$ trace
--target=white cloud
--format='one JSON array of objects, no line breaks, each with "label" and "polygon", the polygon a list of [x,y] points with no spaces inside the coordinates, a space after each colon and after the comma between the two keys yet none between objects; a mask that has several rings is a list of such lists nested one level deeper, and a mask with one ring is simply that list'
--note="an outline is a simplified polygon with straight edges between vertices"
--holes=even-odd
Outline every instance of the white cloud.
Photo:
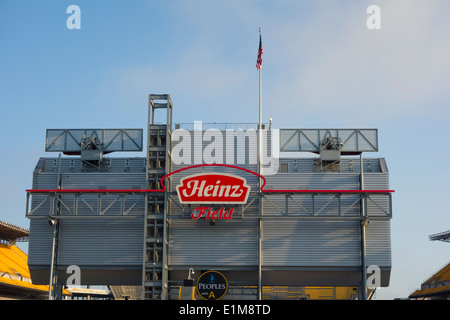
[{"label": "white cloud", "polygon": [[[398,117],[407,113],[419,115],[427,114],[431,111],[449,112],[435,101],[448,101],[448,75],[450,71],[450,43],[447,36],[450,29],[450,23],[443,13],[450,9],[448,4],[435,1],[380,1],[382,30],[368,30],[365,23],[368,16],[365,11],[366,6],[343,8],[338,4],[322,7],[326,11],[319,14],[307,23],[289,21],[281,28],[279,45],[285,48],[285,63],[278,75],[285,74],[284,81],[280,81],[277,88],[271,93],[272,101],[279,100],[280,95],[290,100],[293,112],[301,103],[305,107],[311,107],[312,113],[323,112],[347,112],[359,115],[367,109],[376,108],[375,116],[383,117],[387,115]],[[302,113],[307,112],[308,108],[302,108]],[[288,69],[289,63],[293,67]]]},{"label": "white cloud", "polygon": [[[177,19],[186,38],[177,52],[169,52],[171,59],[154,61],[138,66],[121,66],[107,72],[106,87],[115,87],[115,94],[126,100],[143,106],[146,93],[170,93],[189,108],[194,120],[203,119],[213,112],[210,118],[229,117],[224,121],[235,121],[230,114],[220,113],[226,106],[232,114],[247,113],[249,119],[256,109],[246,110],[257,105],[257,75],[255,67],[258,25],[263,25],[264,60],[263,77],[263,104],[265,112],[273,115],[280,106],[285,112],[276,118],[283,120],[308,115],[327,115],[359,118],[368,112],[373,119],[398,118],[406,114],[418,116],[433,114],[448,116],[448,111],[443,106],[450,98],[447,87],[450,70],[450,42],[447,35],[450,30],[450,21],[444,16],[450,5],[439,1],[417,1],[395,0],[351,5],[335,2],[298,4],[283,0],[278,6],[264,7],[258,2],[208,4],[202,2],[182,2],[183,5],[175,6],[168,18]],[[372,3],[381,7],[381,30],[367,30],[367,7]],[[177,114],[184,116],[189,114],[178,104]],[[164,50],[164,45],[157,45],[154,50]]]}]

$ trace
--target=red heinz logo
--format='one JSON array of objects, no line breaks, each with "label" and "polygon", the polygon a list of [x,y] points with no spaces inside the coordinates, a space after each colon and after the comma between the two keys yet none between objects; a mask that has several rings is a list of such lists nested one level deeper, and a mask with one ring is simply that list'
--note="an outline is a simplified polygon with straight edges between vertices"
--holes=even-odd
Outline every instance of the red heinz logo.
[{"label": "red heinz logo", "polygon": [[246,179],[235,175],[220,173],[204,173],[200,174],[195,174],[181,179],[180,184],[176,187],[180,203],[187,204],[211,203],[222,204],[242,204],[246,203],[251,189],[247,184]]}]

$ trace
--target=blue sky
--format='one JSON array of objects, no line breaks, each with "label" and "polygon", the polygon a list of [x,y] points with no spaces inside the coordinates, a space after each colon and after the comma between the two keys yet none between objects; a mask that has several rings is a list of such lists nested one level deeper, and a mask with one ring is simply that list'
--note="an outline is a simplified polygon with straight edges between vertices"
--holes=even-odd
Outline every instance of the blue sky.
[{"label": "blue sky", "polygon": [[[450,229],[448,198],[450,194],[450,170],[447,164],[450,152],[447,146],[449,121],[450,25],[448,18],[450,3],[432,0],[309,1],[83,1],[44,1],[0,0],[0,131],[2,138],[0,165],[0,219],[27,228],[29,223],[25,216],[25,189],[31,187],[33,170],[40,156],[58,156],[44,153],[45,132],[46,128],[145,128],[147,119],[147,94],[152,93],[169,93],[174,101],[174,122],[258,122],[258,73],[255,66],[258,42],[258,26],[263,29],[263,120],[271,115],[275,128],[378,128],[380,152],[366,156],[385,157],[389,168],[391,189],[395,189],[392,228],[392,252],[393,266],[390,286],[377,292],[377,300],[408,296],[424,280],[450,261],[450,247],[448,243],[428,241],[428,235]],[[74,3],[81,8],[81,30],[68,30],[66,8]],[[368,30],[366,8],[373,3],[381,8],[381,30]]]}]

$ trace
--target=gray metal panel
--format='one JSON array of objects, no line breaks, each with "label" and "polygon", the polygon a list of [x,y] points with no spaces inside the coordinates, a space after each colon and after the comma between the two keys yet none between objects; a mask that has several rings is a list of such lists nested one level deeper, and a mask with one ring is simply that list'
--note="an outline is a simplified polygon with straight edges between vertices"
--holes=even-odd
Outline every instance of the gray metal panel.
[{"label": "gray metal panel", "polygon": [[[337,267],[357,267],[361,265],[360,254],[360,226],[359,221],[293,220],[267,221],[263,221],[263,262],[266,267],[299,266],[306,267],[310,266]],[[389,220],[371,220],[366,230],[366,265],[376,265],[380,267],[391,267],[390,224]]]},{"label": "gray metal panel", "polygon": [[[140,159],[135,159],[131,158],[129,162],[124,159],[114,159],[114,171],[97,173],[98,172],[91,173],[71,172],[72,164],[73,160],[65,158],[61,162],[61,185],[62,189],[145,189],[146,185],[145,172],[138,170],[133,170],[133,168],[141,168],[145,162]],[[58,161],[53,159],[44,159],[44,161],[39,169],[34,172],[33,185],[33,189],[56,189],[57,185],[57,174],[54,169],[58,167]],[[128,214],[143,215],[145,208],[145,202],[142,195],[126,195],[124,207],[125,211],[131,208]],[[78,203],[78,214],[93,214],[92,209],[96,207],[98,199],[97,195],[85,194],[81,194]],[[113,206],[108,206],[117,199],[118,195],[102,195],[102,210],[107,209],[108,214],[119,214],[121,211],[121,201],[116,201]],[[61,199],[65,205],[61,205],[61,215],[69,214],[69,209],[74,209],[74,195],[61,195]],[[39,215],[49,216],[50,212],[50,201],[45,201],[33,214],[34,216]],[[31,210],[37,207],[41,202],[47,198],[47,194],[33,194],[31,202]],[[45,167],[52,172],[45,172]],[[124,171],[129,167],[128,171]]]},{"label": "gray metal panel", "polygon": [[323,221],[287,220],[280,220],[278,221],[263,221],[263,262],[264,266],[280,267],[291,266],[328,266],[345,267],[360,266],[360,244],[359,221]]},{"label": "gray metal panel", "polygon": [[[343,189],[354,190],[359,189],[359,175],[355,174],[329,173],[298,173],[296,174],[279,174],[266,177],[266,185],[265,190],[276,189],[288,190],[292,189],[329,190]],[[315,214],[325,215],[330,214],[339,215],[338,199],[333,195],[314,195],[314,208],[311,195],[306,195],[294,194],[289,199],[289,213],[302,214],[308,214],[312,215],[313,209]],[[263,211],[265,215],[274,214],[282,214],[285,210],[286,197],[283,195],[266,195],[263,204]],[[346,195],[341,197],[341,207],[345,209],[342,213],[345,215],[359,215],[359,195]]]},{"label": "gray metal panel", "polygon": [[[123,270],[138,270],[137,279],[140,284],[143,255],[144,220],[144,200],[130,212],[135,217],[124,219],[107,218],[90,219],[66,217],[60,220],[60,235],[58,268],[74,264],[81,267],[83,279],[95,278],[96,283],[110,283],[113,279],[111,272],[120,274],[123,282],[133,284],[137,281],[135,276],[121,274]],[[112,164],[110,172],[81,173],[80,159],[62,158],[61,163],[62,187],[74,189],[133,189],[146,187],[144,167],[146,159],[140,158],[112,158]],[[52,242],[52,229],[46,219],[30,219],[29,266],[34,280],[44,283],[49,279],[47,275],[50,267]],[[56,189],[57,185],[58,159],[42,158],[38,163],[33,175],[33,189]],[[50,207],[48,200],[33,215],[48,216]],[[43,199],[48,195],[32,194],[32,210]],[[73,203],[73,195],[61,195],[62,201],[70,207]],[[79,201],[78,214],[90,214],[83,211],[84,202]],[[82,194],[85,200],[91,197],[93,202],[97,201],[96,196]],[[108,214],[114,214],[114,210],[119,211],[116,204],[109,209]],[[66,215],[65,207],[61,205],[61,214]],[[104,195],[101,199],[107,202],[108,196]],[[127,199],[132,201],[133,195],[127,195]],[[102,209],[107,204],[102,203]]]},{"label": "gray metal panel", "polygon": [[61,221],[60,230],[60,236],[58,264],[66,265],[76,264],[79,265],[90,265],[103,266],[109,268],[116,266],[141,265],[142,261],[143,245],[143,218],[138,219],[120,220],[80,220],[82,219],[72,220],[68,219]]},{"label": "gray metal panel", "polygon": [[[382,216],[386,216],[386,213],[390,211],[390,200],[388,196],[383,195],[379,195],[373,194],[367,200],[366,206],[367,208],[367,214],[369,217]],[[389,177],[387,173],[377,173],[371,174],[369,173],[364,175],[364,188],[368,190],[385,190],[389,189]],[[386,227],[389,228],[389,225]]]},{"label": "gray metal panel", "polygon": [[[33,176],[32,189],[56,189],[57,185],[57,173],[41,173],[34,171]],[[31,210],[36,208],[36,212],[33,214],[40,215],[44,215],[48,216],[50,213],[50,202],[46,194],[32,194],[30,203],[31,205]],[[32,232],[30,229],[30,233]]]},{"label": "gray metal panel", "polygon": [[[238,175],[246,179],[248,184],[254,189],[256,185],[258,177],[257,175],[235,168],[219,166],[203,166],[201,167],[191,168],[172,174],[172,187],[174,192],[176,185],[180,183],[181,178],[191,175],[199,173],[216,173],[214,172],[222,173],[226,173]],[[244,168],[251,171],[256,172],[256,165],[243,165],[238,167]],[[173,167],[173,171],[187,167],[188,166],[180,166],[178,165]]]},{"label": "gray metal panel", "polygon": [[[141,157],[128,158],[110,157],[103,157],[103,163],[99,171],[108,173],[133,172],[139,173],[141,172],[145,174],[146,159]],[[87,166],[81,161],[80,157],[63,157],[61,160],[61,173],[87,173],[86,170]],[[58,158],[41,158],[35,168],[35,173],[57,173],[58,171],[59,162]]]},{"label": "gray metal panel", "polygon": [[331,173],[304,173],[300,174],[279,174],[265,177],[266,179],[266,185],[265,189],[269,189],[266,187],[271,187],[274,189],[300,189],[305,188],[313,190],[321,189],[326,190],[340,189],[357,190],[359,189],[359,174]]},{"label": "gray metal panel", "polygon": [[[61,221],[58,265],[63,265],[68,266],[73,264],[80,266],[84,265],[97,266],[106,269],[122,267],[132,265],[141,265],[142,261],[143,244],[142,240],[143,236],[143,218],[138,219],[124,220],[109,220],[78,219],[74,220],[66,219]],[[52,247],[52,236],[53,228],[48,224],[46,220],[30,220],[30,240],[29,247],[28,262],[30,269],[34,266],[50,266]]]},{"label": "gray metal panel", "polygon": [[52,240],[53,230],[49,225],[46,220],[30,220],[30,233],[28,251],[28,264],[31,269],[33,265],[45,265],[49,266],[51,261],[52,244]]},{"label": "gray metal panel", "polygon": [[366,265],[376,265],[380,267],[390,267],[392,263],[391,256],[391,239],[390,220],[370,220],[369,224],[366,228]]},{"label": "gray metal panel", "polygon": [[64,173],[62,176],[62,189],[104,189],[128,189],[145,189],[146,185],[145,177],[145,173],[82,173],[84,174],[76,173]]},{"label": "gray metal panel", "polygon": [[[288,173],[316,173],[320,172],[320,157],[314,158],[283,158],[279,159],[280,167],[281,170],[281,164],[288,164]],[[338,173],[360,173],[360,158],[351,157],[349,158],[341,157],[339,164],[340,169]],[[363,169],[364,173],[379,173],[383,172],[385,165],[384,159],[373,158],[367,158],[363,160]],[[280,169],[278,173],[281,173]]]},{"label": "gray metal panel", "polygon": [[257,266],[257,221],[216,221],[214,226],[210,225],[208,220],[197,221],[193,221],[189,219],[173,219],[170,224],[169,243],[169,266],[180,266],[190,267],[197,266],[218,266],[222,267],[233,266]]},{"label": "gray metal panel", "polygon": [[[62,174],[62,189],[146,189],[145,173],[84,173]],[[127,195],[124,207],[126,211],[131,208],[130,214],[143,215],[145,208],[145,202],[142,195]],[[107,210],[107,214],[120,214],[122,205],[120,201],[115,201],[119,197],[116,195],[106,195],[102,197],[102,203],[101,210]],[[90,207],[95,207],[97,203],[97,196],[83,194],[81,198],[85,201],[79,201],[78,210],[78,214],[92,214]],[[74,200],[73,196],[63,196],[61,198],[71,208]],[[62,206],[62,214],[65,214],[65,208]]]}]

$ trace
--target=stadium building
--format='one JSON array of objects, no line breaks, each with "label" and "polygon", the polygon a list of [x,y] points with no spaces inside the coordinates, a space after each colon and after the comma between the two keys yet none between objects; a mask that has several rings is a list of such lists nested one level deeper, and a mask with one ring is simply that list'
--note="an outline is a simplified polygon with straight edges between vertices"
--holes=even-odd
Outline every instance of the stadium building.
[{"label": "stadium building", "polygon": [[[376,129],[332,129],[272,128],[272,124],[172,124],[173,105],[169,95],[149,95],[145,146],[143,129],[47,129],[46,151],[60,154],[55,157],[40,158],[33,173],[32,189],[27,190],[26,214],[30,221],[28,264],[33,284],[50,285],[52,298],[59,299],[64,284],[107,285],[117,291],[130,292],[135,299],[369,299],[375,288],[389,286],[391,267],[390,221],[392,217],[392,192],[389,188],[389,172],[384,158],[366,158],[363,154],[378,151],[378,134]],[[114,152],[139,152],[144,150],[146,157],[116,157],[107,155]],[[208,288],[206,297],[199,288]]]}]

